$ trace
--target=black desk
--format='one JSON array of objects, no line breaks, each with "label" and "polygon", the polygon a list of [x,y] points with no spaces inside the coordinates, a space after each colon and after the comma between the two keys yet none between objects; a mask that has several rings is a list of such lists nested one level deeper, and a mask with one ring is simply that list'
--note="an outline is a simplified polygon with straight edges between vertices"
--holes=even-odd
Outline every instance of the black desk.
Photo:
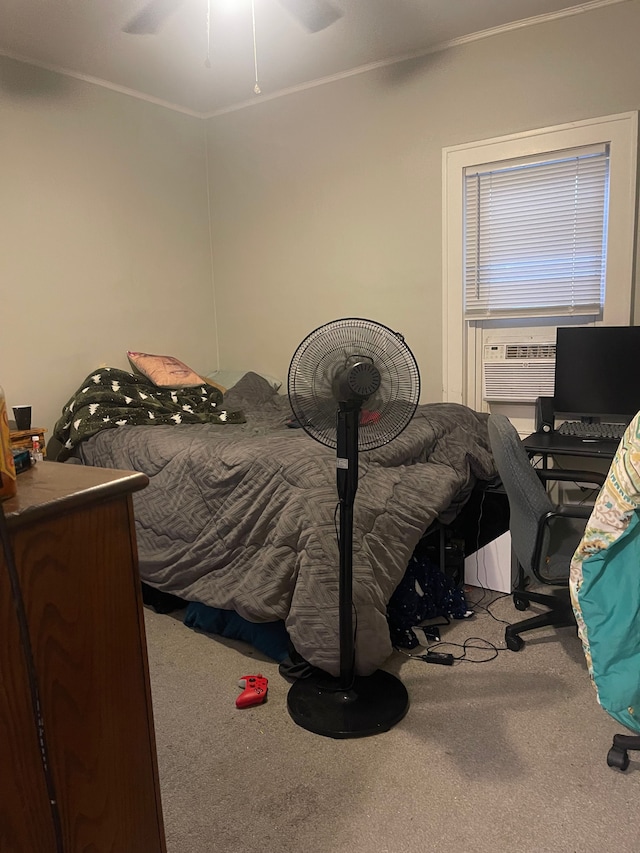
[{"label": "black desk", "polygon": [[604,459],[609,461],[613,459],[619,444],[619,440],[587,440],[572,436],[566,436],[556,432],[548,433],[533,433],[522,440],[525,448],[530,455],[539,454],[545,456],[574,456]]}]

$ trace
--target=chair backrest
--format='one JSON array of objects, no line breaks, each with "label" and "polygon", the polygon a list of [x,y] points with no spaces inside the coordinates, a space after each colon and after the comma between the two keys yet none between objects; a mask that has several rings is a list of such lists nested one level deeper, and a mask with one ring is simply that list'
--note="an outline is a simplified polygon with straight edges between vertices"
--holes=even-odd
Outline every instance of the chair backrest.
[{"label": "chair backrest", "polygon": [[491,447],[499,475],[508,497],[510,514],[510,527],[512,547],[521,566],[526,572],[535,573],[533,562],[536,538],[539,520],[555,507],[530,462],[528,455],[515,428],[505,415],[491,414],[488,420],[488,428]]}]

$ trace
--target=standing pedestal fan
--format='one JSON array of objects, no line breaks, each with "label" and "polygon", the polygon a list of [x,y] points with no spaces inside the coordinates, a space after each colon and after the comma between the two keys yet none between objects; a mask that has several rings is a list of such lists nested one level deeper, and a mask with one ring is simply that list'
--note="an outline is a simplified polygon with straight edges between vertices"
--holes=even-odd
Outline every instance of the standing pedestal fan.
[{"label": "standing pedestal fan", "polygon": [[358,481],[358,452],[380,447],[397,437],[412,419],[419,399],[420,379],[416,360],[401,335],[381,324],[366,319],[351,318],[334,321],[318,328],[304,339],[293,355],[288,374],[288,395],[295,418],[312,438],[337,451],[337,488],[339,504],[339,556],[338,595],[340,676],[336,679],[327,674],[313,675],[295,682],[290,688],[287,702],[290,715],[299,726],[318,734],[339,738],[360,737],[386,731],[402,719],[408,710],[409,701],[406,687],[394,676],[380,669],[368,676],[355,676],[355,640],[353,626],[352,558],[353,554],[353,510]]}]

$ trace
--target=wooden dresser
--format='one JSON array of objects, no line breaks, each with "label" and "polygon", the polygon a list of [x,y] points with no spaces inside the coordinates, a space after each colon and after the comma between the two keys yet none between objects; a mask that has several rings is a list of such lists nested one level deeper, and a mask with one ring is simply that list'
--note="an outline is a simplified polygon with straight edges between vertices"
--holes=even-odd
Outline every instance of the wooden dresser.
[{"label": "wooden dresser", "polygon": [[[53,782],[59,807],[64,853],[165,853],[146,647],[138,573],[131,493],[146,486],[148,478],[143,474],[44,461],[18,477],[18,495],[2,504],[7,520],[28,621]],[[0,549],[0,852],[5,853],[57,853],[54,820],[49,802],[24,657],[6,562]]]}]

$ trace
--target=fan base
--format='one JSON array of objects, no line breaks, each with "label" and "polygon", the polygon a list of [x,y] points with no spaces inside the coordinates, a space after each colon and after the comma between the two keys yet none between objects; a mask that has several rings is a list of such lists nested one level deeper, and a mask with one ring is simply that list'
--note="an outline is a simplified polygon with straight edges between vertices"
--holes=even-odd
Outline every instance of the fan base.
[{"label": "fan base", "polygon": [[339,679],[328,676],[311,676],[293,683],[288,694],[287,703],[289,714],[296,724],[316,734],[336,738],[352,738],[368,736],[387,731],[404,717],[409,707],[409,698],[405,686],[394,676],[382,670],[378,670],[369,676],[356,676],[350,689],[341,688]]}]

